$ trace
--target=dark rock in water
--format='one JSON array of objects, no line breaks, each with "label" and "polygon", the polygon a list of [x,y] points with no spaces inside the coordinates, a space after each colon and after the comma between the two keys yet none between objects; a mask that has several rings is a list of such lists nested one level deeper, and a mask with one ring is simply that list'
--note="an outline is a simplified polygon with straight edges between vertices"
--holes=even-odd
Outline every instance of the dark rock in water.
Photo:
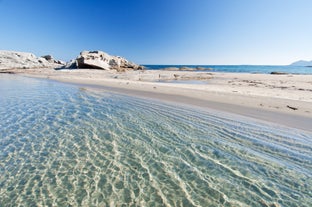
[{"label": "dark rock in water", "polygon": [[274,71],[269,74],[278,75],[285,75],[290,74],[285,72],[280,72]]}]

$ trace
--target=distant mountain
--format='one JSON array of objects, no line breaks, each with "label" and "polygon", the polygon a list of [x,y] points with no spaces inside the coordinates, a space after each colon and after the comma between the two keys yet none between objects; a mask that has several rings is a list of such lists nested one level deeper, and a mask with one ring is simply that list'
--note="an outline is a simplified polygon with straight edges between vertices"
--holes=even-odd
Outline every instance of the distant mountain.
[{"label": "distant mountain", "polygon": [[310,61],[300,60],[298,61],[297,61],[291,64],[291,66],[312,66],[312,60]]}]

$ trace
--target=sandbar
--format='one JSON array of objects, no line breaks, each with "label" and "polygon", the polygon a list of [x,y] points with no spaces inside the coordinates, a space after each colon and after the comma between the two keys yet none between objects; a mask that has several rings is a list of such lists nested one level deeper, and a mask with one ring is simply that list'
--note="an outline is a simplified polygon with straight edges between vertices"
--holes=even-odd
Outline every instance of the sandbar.
[{"label": "sandbar", "polygon": [[307,131],[312,131],[312,75],[306,75],[284,74],[280,75],[262,74],[235,73],[203,72],[149,70],[120,72],[89,69],[61,70],[45,69],[14,69],[6,72],[37,78],[44,78],[74,84],[78,84],[82,87],[89,88],[95,88],[128,95],[144,98],[155,99],[178,104],[182,104],[221,111],[253,118],[260,120]]}]

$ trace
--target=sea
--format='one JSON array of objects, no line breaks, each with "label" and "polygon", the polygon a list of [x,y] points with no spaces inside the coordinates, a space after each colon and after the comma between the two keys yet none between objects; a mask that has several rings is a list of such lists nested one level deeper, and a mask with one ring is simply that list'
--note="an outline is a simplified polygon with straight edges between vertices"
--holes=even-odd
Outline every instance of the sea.
[{"label": "sea", "polygon": [[299,66],[285,65],[143,65],[149,70],[158,70],[166,68],[175,67],[180,68],[185,67],[192,68],[196,70],[196,68],[200,68],[202,69],[197,71],[203,71],[221,72],[242,73],[252,73],[269,74],[273,72],[277,72],[293,74],[312,74],[312,67]]},{"label": "sea", "polygon": [[115,93],[106,90],[94,89],[47,80],[22,77],[16,75],[0,74],[0,206],[8,207],[29,206],[202,206],[289,206],[312,207],[312,133],[228,113],[147,99],[143,99]]}]

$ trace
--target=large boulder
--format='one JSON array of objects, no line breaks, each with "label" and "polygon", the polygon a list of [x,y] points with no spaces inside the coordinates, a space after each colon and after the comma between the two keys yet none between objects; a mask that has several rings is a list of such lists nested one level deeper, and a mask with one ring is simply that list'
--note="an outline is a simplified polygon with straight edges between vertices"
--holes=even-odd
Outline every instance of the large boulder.
[{"label": "large boulder", "polygon": [[107,70],[111,69],[109,62],[112,58],[111,56],[106,53],[99,51],[90,51],[92,52],[86,51],[84,51],[80,53],[80,54],[76,59],[78,68],[87,68],[102,69]]},{"label": "large boulder", "polygon": [[135,69],[133,70],[143,69],[143,66],[138,65],[129,61],[122,57],[118,56],[113,56],[101,51],[84,51],[80,53],[80,54],[76,59],[72,60],[66,64],[65,68],[71,69],[78,68],[97,69],[110,70],[114,69],[119,71],[123,71],[129,69]]},{"label": "large boulder", "polygon": [[48,60],[46,60],[50,58],[40,57],[36,57],[34,54],[25,52],[5,51],[0,51],[0,69],[22,69],[43,68],[59,68],[64,66],[62,65],[64,65],[62,61],[57,61],[52,58],[52,56],[49,56],[53,59]]}]

